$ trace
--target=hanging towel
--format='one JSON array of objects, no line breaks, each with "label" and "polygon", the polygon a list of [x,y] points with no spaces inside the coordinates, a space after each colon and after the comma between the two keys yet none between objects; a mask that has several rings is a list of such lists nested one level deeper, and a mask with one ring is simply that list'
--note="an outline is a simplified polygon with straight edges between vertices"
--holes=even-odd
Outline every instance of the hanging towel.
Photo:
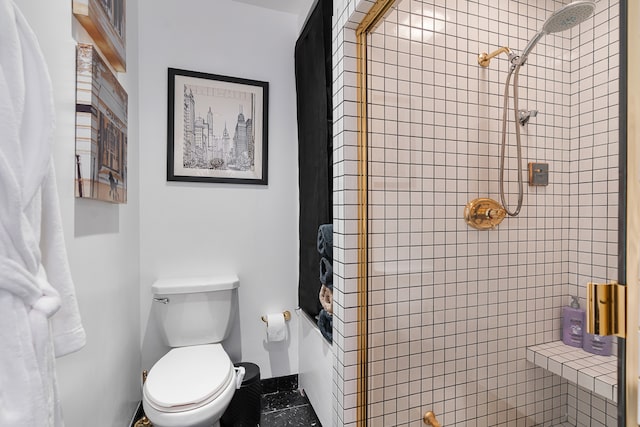
[{"label": "hanging towel", "polygon": [[320,282],[324,285],[333,290],[333,271],[331,262],[326,258],[322,257],[320,261],[319,267],[320,273]]},{"label": "hanging towel", "polygon": [[329,314],[333,314],[333,299],[332,290],[328,288],[324,285],[322,285],[319,294],[319,300],[324,310],[328,312]]},{"label": "hanging towel", "polygon": [[318,326],[321,332],[325,339],[331,343],[332,343],[333,324],[332,323],[332,315],[328,313],[323,309],[320,313],[318,317]]},{"label": "hanging towel", "polygon": [[331,261],[333,260],[333,224],[325,224],[319,226],[318,231],[317,245],[318,251],[322,257],[324,257]]},{"label": "hanging towel", "polygon": [[52,88],[44,60],[35,36],[12,0],[0,0],[0,314],[0,425],[4,427],[63,427],[57,391],[54,358],[80,349],[86,343],[85,333],[81,323],[65,250],[52,158],[54,117]]}]

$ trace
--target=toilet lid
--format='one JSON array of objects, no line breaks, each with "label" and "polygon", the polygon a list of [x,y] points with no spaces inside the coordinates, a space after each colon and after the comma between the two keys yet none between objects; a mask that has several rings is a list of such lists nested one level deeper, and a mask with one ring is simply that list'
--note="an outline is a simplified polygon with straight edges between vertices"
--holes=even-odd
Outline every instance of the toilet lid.
[{"label": "toilet lid", "polygon": [[209,403],[220,395],[234,378],[234,371],[233,366],[228,356],[220,344],[202,345],[176,348],[171,350],[153,366],[144,385],[144,392],[147,402],[159,410],[166,411],[182,411],[195,408]]}]

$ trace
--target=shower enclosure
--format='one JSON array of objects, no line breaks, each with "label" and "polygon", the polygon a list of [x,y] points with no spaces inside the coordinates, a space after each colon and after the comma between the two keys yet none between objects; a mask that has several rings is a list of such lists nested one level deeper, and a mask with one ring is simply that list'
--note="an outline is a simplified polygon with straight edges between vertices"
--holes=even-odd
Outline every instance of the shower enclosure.
[{"label": "shower enclosure", "polygon": [[[539,113],[520,128],[523,164],[518,163],[515,143],[506,144],[505,194],[509,201],[518,197],[517,171],[529,162],[548,164],[549,186],[524,186],[523,206],[518,216],[507,217],[497,229],[481,231],[468,227],[461,215],[467,201],[481,197],[499,199],[503,88],[510,66],[507,56],[496,56],[487,68],[478,65],[477,54],[504,46],[520,50],[567,1],[470,1],[400,0],[391,2],[346,1],[338,10],[335,45],[344,58],[334,66],[335,106],[340,113],[335,128],[337,146],[334,185],[339,195],[334,216],[341,255],[337,266],[336,363],[334,377],[346,380],[335,389],[337,425],[420,426],[425,412],[433,410],[442,426],[621,426],[625,408],[619,408],[615,358],[583,359],[561,346],[561,309],[577,294],[584,307],[587,283],[619,280],[619,141],[620,7],[618,0],[597,0],[594,15],[569,30],[535,38],[535,49],[519,72],[519,108]],[[515,142],[515,129],[511,124],[506,137]],[[353,98],[358,89],[365,89],[359,104]],[[356,52],[359,34],[367,42]]]}]

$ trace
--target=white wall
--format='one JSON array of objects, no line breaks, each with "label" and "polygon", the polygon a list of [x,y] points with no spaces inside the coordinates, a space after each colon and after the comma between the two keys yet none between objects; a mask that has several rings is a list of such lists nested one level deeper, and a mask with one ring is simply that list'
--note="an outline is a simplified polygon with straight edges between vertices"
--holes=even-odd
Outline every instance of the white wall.
[{"label": "white wall", "polygon": [[300,2],[299,8],[298,10],[300,11],[297,16],[298,28],[298,34],[300,34],[306,23],[311,13],[317,4],[319,0],[296,0]]},{"label": "white wall", "polygon": [[323,337],[314,320],[301,310],[296,310],[299,321],[299,387],[304,390],[322,425],[328,427],[332,425],[333,417],[332,401],[333,395],[333,355],[332,345]]},{"label": "white wall", "polygon": [[[64,416],[68,427],[92,424],[103,426],[126,426],[140,397],[139,377],[140,367],[139,336],[139,233],[139,208],[137,114],[137,32],[134,25],[128,27],[128,72],[119,76],[129,95],[129,202],[126,206],[86,200],[76,200],[73,193],[75,138],[75,39],[86,41],[86,35],[72,17],[70,0],[37,1],[15,0],[38,37],[48,65],[54,88],[57,127],[54,154],[66,242],[80,309],[87,336],[87,346],[76,353],[57,360],[57,370]],[[129,23],[137,21],[137,2],[128,2]]]},{"label": "white wall", "polygon": [[[263,378],[298,373],[296,315],[289,323],[289,341],[267,346],[261,315],[286,309],[293,311],[297,305],[298,224],[297,219],[297,142],[294,67],[294,48],[299,26],[296,15],[273,11],[227,0],[191,0],[186,7],[184,2],[140,0],[139,32],[140,36],[140,90],[141,282],[141,308],[143,367],[148,368],[166,352],[152,318],[150,286],[156,278],[215,274],[221,272],[234,272],[240,277],[239,300],[239,317],[226,346],[234,360],[250,361],[259,364]],[[167,71],[169,67],[265,81],[269,82],[269,186],[166,182]]]}]

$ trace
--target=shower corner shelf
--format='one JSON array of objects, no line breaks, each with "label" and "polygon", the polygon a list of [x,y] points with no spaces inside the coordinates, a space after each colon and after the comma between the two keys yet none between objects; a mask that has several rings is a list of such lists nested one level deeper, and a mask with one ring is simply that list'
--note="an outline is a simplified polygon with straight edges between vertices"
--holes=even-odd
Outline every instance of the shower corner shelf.
[{"label": "shower corner shelf", "polygon": [[562,341],[555,341],[549,343],[533,346],[527,348],[527,360],[534,364],[600,396],[617,403],[617,358],[613,356],[601,356],[589,353],[581,349],[565,345]]}]

